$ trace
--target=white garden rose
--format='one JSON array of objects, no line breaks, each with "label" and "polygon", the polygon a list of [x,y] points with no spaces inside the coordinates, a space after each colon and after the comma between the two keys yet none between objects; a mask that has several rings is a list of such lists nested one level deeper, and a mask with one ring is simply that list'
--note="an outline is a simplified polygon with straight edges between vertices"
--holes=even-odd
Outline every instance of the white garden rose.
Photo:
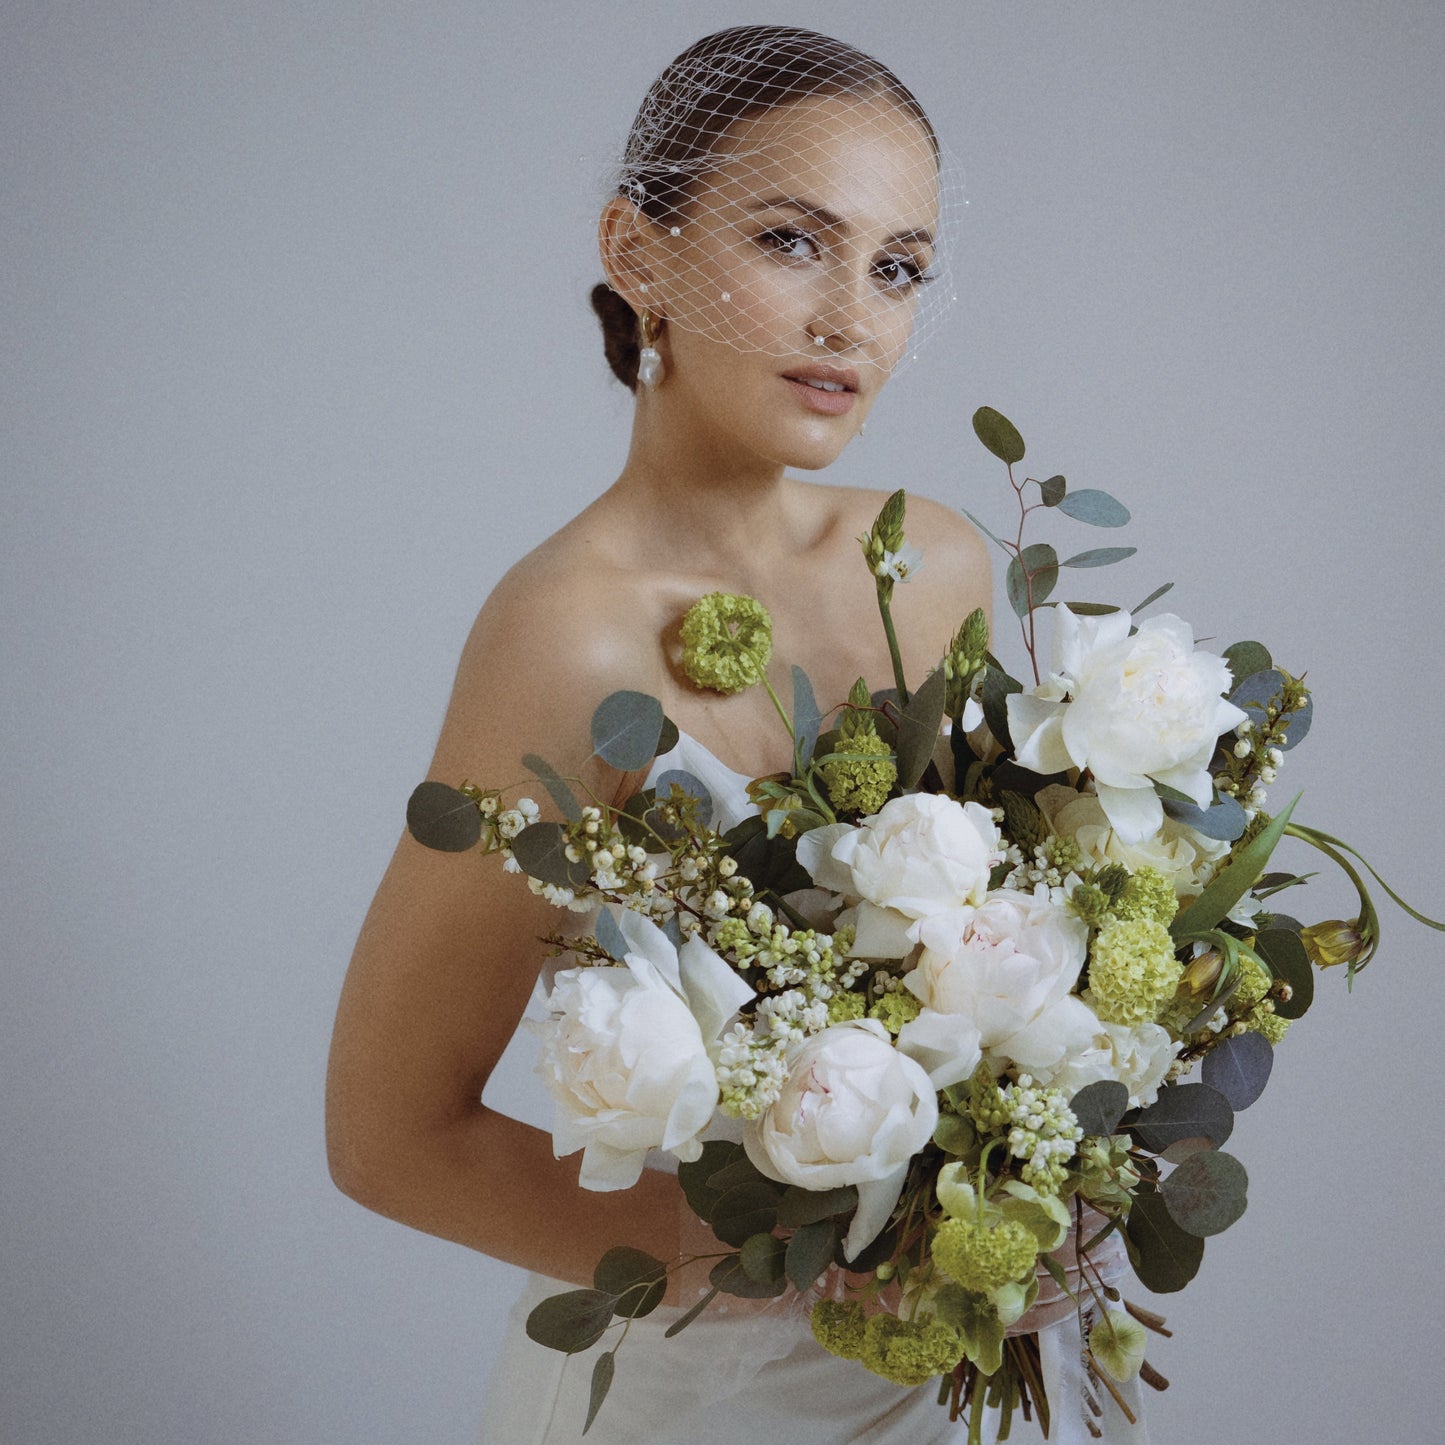
[{"label": "white garden rose", "polygon": [[1148,865],[1169,880],[1182,902],[1200,895],[1230,850],[1230,843],[1210,838],[1166,814],[1158,831],[1137,842],[1127,843],[1112,826],[1098,798],[1063,785],[1053,785],[1040,790],[1034,799],[1052,833],[1075,840],[1089,865],[1122,864],[1133,873]]},{"label": "white garden rose", "polygon": [[1096,1034],[1059,1066],[1039,1073],[1040,1081],[1060,1090],[1070,1097],[1089,1084],[1105,1080],[1122,1082],[1129,1091],[1129,1107],[1146,1107],[1157,1100],[1158,1092],[1182,1046],[1158,1023],[1148,1023],[1133,1027],[1096,1021]]},{"label": "white garden rose", "polygon": [[818,885],[859,901],[854,954],[866,957],[904,957],[914,947],[908,931],[916,920],[983,901],[992,869],[1005,856],[999,830],[990,812],[976,802],[960,803],[944,796],[922,793],[892,799],[860,826],[837,824],[809,831],[798,841],[797,857]]},{"label": "white garden rose", "polygon": [[953,911],[920,921],[913,931],[924,946],[917,965],[902,981],[924,1006],[924,1012],[901,1031],[898,1046],[923,1062],[937,1088],[969,1076],[982,1055],[999,1064],[1015,1063],[1029,1071],[1057,1063],[1073,1045],[1090,1034],[1098,1020],[1072,993],[1087,955],[1088,928],[1042,884],[1032,894],[1004,888],[990,893],[978,908]]},{"label": "white garden rose", "polygon": [[744,1130],[744,1146],[754,1165],[771,1179],[817,1191],[855,1184],[860,1202],[845,1242],[845,1255],[851,1260],[879,1233],[896,1203],[912,1156],[930,1139],[937,1121],[936,1095],[923,1068],[894,1048],[885,1029],[874,1020],[858,1020],[832,1026],[796,1045],[788,1054],[788,1076],[779,1098]]},{"label": "white garden rose", "polygon": [[547,1000],[552,1019],[535,1026],[545,1039],[537,1069],[555,1104],[553,1143],[558,1158],[583,1149],[580,1184],[595,1191],[627,1188],[638,1180],[649,1148],[663,1148],[688,1161],[701,1153],[700,1136],[712,1119],[720,1092],[709,1049],[731,1016],[754,994],[731,967],[696,936],[677,949],[655,924],[630,911],[623,914],[619,924],[629,947],[622,965],[568,969],[558,973]]},{"label": "white garden rose", "polygon": [[1126,843],[1137,843],[1160,829],[1163,810],[1153,785],[1156,781],[1181,791],[1203,808],[1212,800],[1212,780],[1207,770],[1218,737],[1245,720],[1246,714],[1221,696],[1232,685],[1228,664],[1220,656],[1196,650],[1189,625],[1171,613],[1142,621],[1131,637],[1132,619],[1127,612],[1082,618],[1063,606],[1056,610],[1052,671],[1047,681],[1029,693],[1009,695],[1006,707],[1018,763],[1041,774],[1088,768],[1093,774],[1099,800],[1114,829]]}]

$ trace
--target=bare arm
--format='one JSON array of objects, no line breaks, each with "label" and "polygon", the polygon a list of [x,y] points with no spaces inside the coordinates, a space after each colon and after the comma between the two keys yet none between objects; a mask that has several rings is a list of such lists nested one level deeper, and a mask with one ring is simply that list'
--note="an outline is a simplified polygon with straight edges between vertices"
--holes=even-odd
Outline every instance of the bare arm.
[{"label": "bare arm", "polygon": [[[372,904],[348,971],[335,1025],[327,1084],[327,1140],[332,1176],[342,1190],[368,1207],[418,1228],[560,1279],[589,1283],[595,1262],[608,1247],[625,1243],[669,1258],[676,1253],[679,1191],[672,1176],[646,1171],[636,1188],[610,1195],[584,1190],[577,1184],[577,1159],[554,1160],[549,1135],[482,1106],[481,1091],[521,1017],[546,949],[535,940],[565,920],[494,859],[429,851],[404,834]],[[602,638],[589,647],[565,618],[541,619],[500,596],[488,604],[470,638],[429,776],[448,782],[510,783],[522,778],[521,754],[536,750],[565,770],[589,755],[586,727],[591,702],[619,683],[627,662]],[[614,797],[625,780],[593,759],[583,775],[599,796]],[[582,675],[568,665],[583,657]]]}]

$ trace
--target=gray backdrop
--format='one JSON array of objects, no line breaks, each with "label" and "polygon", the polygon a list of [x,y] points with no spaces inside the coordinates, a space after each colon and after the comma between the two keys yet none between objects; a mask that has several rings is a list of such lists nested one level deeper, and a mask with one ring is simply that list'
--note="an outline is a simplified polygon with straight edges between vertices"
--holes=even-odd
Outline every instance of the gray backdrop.
[{"label": "gray backdrop", "polygon": [[[330,1187],[322,1151],[322,1079],[331,1016],[354,934],[431,749],[464,633],[499,572],[613,478],[626,446],[629,401],[606,376],[584,292],[597,275],[591,227],[609,158],[655,70],[700,32],[759,14],[729,1],[589,5],[9,0],[0,23],[3,670],[6,1003],[0,1014],[0,1438],[8,1445],[470,1441],[514,1270],[366,1214]],[[1138,559],[1086,581],[1127,603],[1173,577],[1175,608],[1220,645],[1257,635],[1318,688],[1318,723],[1279,785],[1307,790],[1300,817],[1359,842],[1406,894],[1441,911],[1438,614],[1440,483],[1443,8],[1420,3],[900,4],[775,3],[769,16],[833,29],[897,65],[963,158],[971,196],[954,320],[834,470],[838,482],[906,486],[1001,518],[1006,496],[967,419],[986,400],[1019,422],[1036,471],[1114,490],[1135,508]],[[1154,1411],[1161,1442],[1423,1440],[1445,1406],[1436,1349],[1441,939],[1390,913],[1387,952],[1349,995],[1332,976],[1234,1140],[1254,1179],[1248,1215],[1210,1247],[1201,1279],[1166,1305],[1177,1336],[1150,1353],[1175,1384]],[[1311,916],[1346,910],[1347,891],[1316,884]]]}]

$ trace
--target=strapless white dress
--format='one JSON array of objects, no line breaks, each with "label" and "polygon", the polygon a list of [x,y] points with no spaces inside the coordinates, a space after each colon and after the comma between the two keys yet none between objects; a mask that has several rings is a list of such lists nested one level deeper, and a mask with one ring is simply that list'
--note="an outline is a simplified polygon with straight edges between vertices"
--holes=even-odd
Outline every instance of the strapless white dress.
[{"label": "strapless white dress", "polygon": [[[733,1445],[750,1440],[787,1445],[959,1445],[967,1430],[937,1404],[937,1383],[906,1390],[829,1354],[813,1340],[805,1302],[790,1294],[765,1306],[720,1298],[672,1340],[663,1334],[683,1310],[664,1307],[633,1323],[618,1354],[614,1384],[587,1438],[587,1445]],[[595,1356],[615,1343],[615,1331],[591,1350],[570,1357],[534,1344],[525,1334],[526,1315],[545,1297],[574,1286],[534,1274],[511,1311],[503,1346],[490,1380],[481,1432],[482,1445],[577,1445],[582,1439]],[[713,797],[713,826],[726,829],[754,811],[745,791],[748,778],[727,767],[693,739],[683,734],[675,748],[654,761],[648,784],[671,768],[699,777]],[[1016,1416],[1011,1438],[1018,1445],[1043,1438]],[[1109,1441],[1143,1438],[1109,1432]],[[1055,1427],[1055,1440],[1074,1436]],[[659,1155],[659,1168],[676,1162]]]}]

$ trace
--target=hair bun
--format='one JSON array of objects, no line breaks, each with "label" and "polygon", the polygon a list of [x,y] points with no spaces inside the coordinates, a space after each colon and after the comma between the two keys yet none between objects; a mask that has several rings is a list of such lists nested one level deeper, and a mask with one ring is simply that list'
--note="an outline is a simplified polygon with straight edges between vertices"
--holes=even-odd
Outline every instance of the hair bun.
[{"label": "hair bun", "polygon": [[628,302],[606,282],[595,285],[590,294],[591,305],[599,320],[603,332],[605,357],[614,375],[632,391],[636,392],[640,351],[638,332],[638,317]]}]

